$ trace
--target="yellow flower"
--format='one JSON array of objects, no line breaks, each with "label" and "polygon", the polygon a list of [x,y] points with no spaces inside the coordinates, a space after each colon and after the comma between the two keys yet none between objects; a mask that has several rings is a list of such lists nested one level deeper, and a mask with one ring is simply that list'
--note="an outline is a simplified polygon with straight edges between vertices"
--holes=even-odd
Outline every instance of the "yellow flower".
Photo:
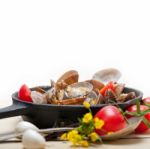
[{"label": "yellow flower", "polygon": [[104,125],[104,121],[96,117],[94,120],[94,125],[96,129],[101,129]]},{"label": "yellow flower", "polygon": [[84,140],[83,140],[79,142],[79,146],[80,145],[83,147],[88,147],[89,145],[88,141]]},{"label": "yellow flower", "polygon": [[89,102],[85,101],[83,104],[85,108],[89,109],[90,107],[90,106]]},{"label": "yellow flower", "polygon": [[75,137],[78,133],[78,131],[77,130],[73,130],[69,132],[68,131],[67,138],[69,140],[70,140]]},{"label": "yellow flower", "polygon": [[113,132],[107,132],[107,135],[113,134]]},{"label": "yellow flower", "polygon": [[60,139],[63,140],[67,140],[67,133],[65,133],[61,135]]},{"label": "yellow flower", "polygon": [[88,122],[92,121],[93,117],[91,113],[86,113],[83,118],[82,121],[85,123],[90,123]]},{"label": "yellow flower", "polygon": [[95,141],[99,140],[99,136],[96,134],[98,133],[92,132],[89,136],[92,142],[97,142]]},{"label": "yellow flower", "polygon": [[78,133],[77,136],[76,134],[72,140],[70,140],[74,146],[77,146],[82,139],[80,135]]},{"label": "yellow flower", "polygon": [[78,142],[82,140],[82,139],[81,135],[79,135],[77,130],[73,130],[69,132],[68,131],[67,138],[68,140],[73,143],[74,146],[78,145]]}]

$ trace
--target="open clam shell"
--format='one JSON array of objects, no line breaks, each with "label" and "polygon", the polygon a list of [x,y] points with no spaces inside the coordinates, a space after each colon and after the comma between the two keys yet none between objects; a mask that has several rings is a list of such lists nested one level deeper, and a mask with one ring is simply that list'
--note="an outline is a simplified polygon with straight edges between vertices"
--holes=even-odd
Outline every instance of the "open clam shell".
[{"label": "open clam shell", "polygon": [[85,97],[79,97],[75,98],[69,99],[64,99],[60,101],[58,101],[58,104],[65,105],[78,105],[83,104],[84,100],[85,102]]},{"label": "open clam shell", "polygon": [[70,70],[70,71],[65,72],[57,81],[56,83],[57,87],[62,89],[66,87],[68,85],[78,82],[79,76],[78,72],[74,70]]},{"label": "open clam shell", "polygon": [[33,103],[38,104],[46,104],[47,103],[47,99],[45,95],[37,91],[32,91],[31,94],[31,96]]},{"label": "open clam shell", "polygon": [[101,136],[102,140],[115,140],[121,138],[122,138],[127,135],[132,134],[130,133],[134,132],[134,130],[138,127],[141,122],[143,118],[144,117],[133,117],[129,119],[128,120],[129,124],[123,129],[121,130],[108,135]]},{"label": "open clam shell", "polygon": [[90,105],[96,105],[99,99],[98,95],[93,91],[92,91],[86,96],[86,100],[84,100],[90,103]]},{"label": "open clam shell", "polygon": [[93,85],[87,82],[79,82],[77,83],[72,84],[68,86],[67,85],[66,91],[69,98],[82,97],[86,95],[93,90]]},{"label": "open clam shell", "polygon": [[120,79],[121,75],[121,72],[118,70],[114,68],[107,68],[109,69],[104,69],[97,72],[93,75],[92,79],[97,80],[104,83],[105,84],[106,84],[111,81],[116,82]]},{"label": "open clam shell", "polygon": [[116,85],[115,83],[115,92],[118,97],[123,91],[125,87],[125,84],[121,83],[117,83]]},{"label": "open clam shell", "polygon": [[136,96],[135,92],[128,92],[130,93],[120,94],[120,95],[116,100],[120,102],[125,102],[129,100],[134,99]]},{"label": "open clam shell", "polygon": [[35,90],[36,91],[42,94],[43,94],[47,92],[43,89],[39,87],[36,87]]},{"label": "open clam shell", "polygon": [[90,80],[86,80],[86,82],[88,82],[92,84],[93,85],[93,89],[97,89],[101,90],[104,86],[105,85],[101,82],[97,80],[91,80],[93,79]]},{"label": "open clam shell", "polygon": [[90,103],[90,105],[97,105],[103,103],[104,99],[104,98],[99,92],[99,90],[95,90],[97,89],[94,90],[87,94],[89,95],[86,96],[86,100],[84,100]]},{"label": "open clam shell", "polygon": [[116,102],[117,95],[116,97],[116,95],[112,90],[108,89],[105,93],[105,101],[106,103],[110,103],[110,101],[112,101]]}]

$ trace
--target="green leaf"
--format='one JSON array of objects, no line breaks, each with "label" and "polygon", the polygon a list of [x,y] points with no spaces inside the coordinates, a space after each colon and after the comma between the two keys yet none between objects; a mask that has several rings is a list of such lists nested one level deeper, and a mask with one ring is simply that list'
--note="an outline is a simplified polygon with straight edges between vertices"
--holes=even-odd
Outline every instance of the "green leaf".
[{"label": "green leaf", "polygon": [[150,128],[150,122],[144,117],[143,116],[143,121],[148,128]]},{"label": "green leaf", "polygon": [[148,109],[146,110],[141,112],[141,114],[142,116],[148,113],[150,113],[150,109]]},{"label": "green leaf", "polygon": [[125,114],[123,115],[129,114],[127,115],[136,116],[140,116],[140,115],[136,113],[138,112],[131,112],[127,111],[123,113]]},{"label": "green leaf", "polygon": [[140,106],[140,101],[138,100],[136,101],[137,109],[137,114],[140,114],[141,113]]},{"label": "green leaf", "polygon": [[150,110],[150,104],[144,103],[142,104],[145,105],[149,107]]}]

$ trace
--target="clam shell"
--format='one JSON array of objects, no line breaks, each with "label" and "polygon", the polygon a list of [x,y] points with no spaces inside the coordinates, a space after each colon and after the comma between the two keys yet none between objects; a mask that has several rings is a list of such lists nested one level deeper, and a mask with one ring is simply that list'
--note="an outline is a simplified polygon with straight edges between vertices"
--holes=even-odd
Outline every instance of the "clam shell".
[{"label": "clam shell", "polygon": [[51,103],[52,99],[56,99],[56,89],[53,87],[51,88],[44,94],[47,99],[48,103]]},{"label": "clam shell", "polygon": [[38,87],[34,89],[36,90],[34,91],[36,91],[42,94],[46,93],[47,92],[43,89],[39,87]]},{"label": "clam shell", "polygon": [[115,84],[115,92],[117,96],[121,96],[120,95],[123,91],[125,87],[125,84],[120,83],[116,83],[118,84]]},{"label": "clam shell", "polygon": [[47,102],[46,96],[43,96],[45,95],[41,93],[36,91],[32,91],[31,94],[31,96],[33,103],[38,104],[46,104]]},{"label": "clam shell", "polygon": [[117,101],[118,101],[124,102],[130,100],[136,97],[136,96],[135,92],[129,92],[131,93],[121,94],[120,95],[117,99]]},{"label": "clam shell", "polygon": [[93,90],[93,88],[92,84],[91,84],[87,82],[77,82],[79,83],[75,83],[71,85],[67,86],[66,91],[69,98],[73,98],[82,96],[82,97],[86,95]]},{"label": "clam shell", "polygon": [[84,97],[77,97],[79,98],[65,99],[61,101],[58,101],[58,104],[65,105],[79,105],[84,103],[82,102],[84,102],[86,98]]},{"label": "clam shell", "polygon": [[50,80],[50,87],[55,87],[56,83],[52,80]]},{"label": "clam shell", "polygon": [[99,100],[99,98],[97,94],[93,91],[92,91],[86,96],[86,100],[84,100],[90,103],[90,105],[96,105],[98,100]]},{"label": "clam shell", "polygon": [[68,85],[78,82],[79,75],[77,71],[73,70],[71,70],[66,72],[57,80],[56,84],[61,84],[62,81],[64,85],[64,87],[63,86],[62,84],[61,88],[63,88],[67,87],[65,86]]},{"label": "clam shell", "polygon": [[104,86],[105,85],[101,82],[97,80],[88,80],[85,82],[88,82],[92,84],[93,85],[93,89],[97,89],[101,90]]},{"label": "clam shell", "polygon": [[59,90],[57,93],[57,99],[59,100],[63,100],[65,92],[64,90]]},{"label": "clam shell", "polygon": [[100,104],[104,103],[105,99],[101,94],[98,89],[93,90],[97,93],[98,99],[96,104]]},{"label": "clam shell", "polygon": [[64,80],[60,81],[62,82],[57,82],[56,85],[57,86],[55,86],[57,91],[60,90],[64,89],[68,86],[67,82],[66,84]]},{"label": "clam shell", "polygon": [[108,89],[105,94],[104,98],[105,98],[106,103],[110,103],[110,101],[112,101],[116,102],[117,97],[113,91],[109,89]]},{"label": "clam shell", "polygon": [[97,72],[93,75],[92,79],[97,80],[104,83],[105,84],[106,84],[111,81],[116,82],[120,79],[121,75],[121,72],[118,70],[114,68],[107,68],[109,69],[104,69]]},{"label": "clam shell", "polygon": [[86,96],[86,100],[84,100],[90,103],[90,105],[95,105],[100,104],[104,102],[104,98],[99,92],[99,90],[96,90],[96,89],[92,91]]},{"label": "clam shell", "polygon": [[120,102],[124,102],[127,96],[127,94],[120,94],[120,95],[116,100]]},{"label": "clam shell", "polygon": [[136,96],[135,92],[132,92],[128,93],[126,98],[125,101],[130,100],[136,97]]}]

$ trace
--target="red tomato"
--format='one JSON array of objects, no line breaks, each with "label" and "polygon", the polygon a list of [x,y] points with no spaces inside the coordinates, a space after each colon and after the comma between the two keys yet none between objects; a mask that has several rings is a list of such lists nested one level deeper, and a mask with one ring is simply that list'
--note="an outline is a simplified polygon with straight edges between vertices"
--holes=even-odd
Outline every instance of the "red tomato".
[{"label": "red tomato", "polygon": [[100,93],[104,96],[106,91],[108,90],[108,86],[104,86],[100,91]]},{"label": "red tomato", "polygon": [[103,131],[97,129],[96,131],[99,135],[103,135],[108,133],[109,132],[115,132],[124,128],[125,128],[126,124],[126,121],[124,117],[121,113],[119,109],[117,107],[113,106],[106,106],[104,107],[98,111],[96,115],[95,116],[95,117],[99,117],[98,118],[103,120],[104,122],[104,126],[102,127]]},{"label": "red tomato", "polygon": [[114,93],[115,91],[115,90],[113,82],[112,81],[110,82],[100,90],[100,93],[104,96],[106,91],[109,89],[113,91]]},{"label": "red tomato", "polygon": [[31,90],[29,89],[27,85],[23,84],[25,85],[22,85],[18,93],[18,96],[21,100],[29,102],[32,102],[31,94]]},{"label": "red tomato", "polygon": [[[135,132],[138,133],[142,133],[148,130],[149,129],[145,124],[144,122],[141,122],[139,126],[136,128]],[[132,112],[136,112],[137,110],[137,106],[135,105],[130,106],[127,110],[127,111]],[[140,110],[143,111],[147,110],[148,108],[148,107],[144,105],[140,105]],[[147,113],[145,116],[145,117],[150,123],[150,113]],[[131,117],[130,115],[129,117]]]},{"label": "red tomato", "polygon": [[150,97],[146,97],[148,98],[144,98],[143,101],[145,104],[150,105]]},{"label": "red tomato", "polygon": [[114,85],[112,81],[110,81],[107,86],[108,86],[108,88],[112,90],[114,93],[115,90]]}]

